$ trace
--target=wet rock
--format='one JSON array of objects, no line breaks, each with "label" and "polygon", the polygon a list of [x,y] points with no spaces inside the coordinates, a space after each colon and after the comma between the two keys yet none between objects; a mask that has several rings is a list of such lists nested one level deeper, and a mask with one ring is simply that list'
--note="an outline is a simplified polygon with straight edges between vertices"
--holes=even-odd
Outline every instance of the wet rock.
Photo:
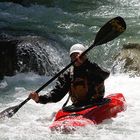
[{"label": "wet rock", "polygon": [[61,52],[58,51],[56,46],[58,45],[56,42],[52,41],[48,41],[41,37],[35,36],[27,36],[23,37],[21,37],[14,39],[5,37],[3,40],[3,37],[0,41],[0,77],[2,80],[3,76],[11,76],[16,74],[17,73],[33,72],[38,74],[41,75],[53,75],[59,71],[61,66],[63,65],[60,57]]},{"label": "wet rock", "polygon": [[116,55],[114,64],[113,65],[112,72],[113,74],[118,73],[127,73],[132,76],[140,76],[140,44],[136,44],[128,43],[130,44],[125,44],[118,54]]},{"label": "wet rock", "polygon": [[0,79],[3,79],[3,76],[7,75],[8,76],[14,75],[15,72],[17,59],[16,58],[16,47],[17,41],[15,40],[10,40],[4,41],[6,40],[1,40],[0,43]]}]

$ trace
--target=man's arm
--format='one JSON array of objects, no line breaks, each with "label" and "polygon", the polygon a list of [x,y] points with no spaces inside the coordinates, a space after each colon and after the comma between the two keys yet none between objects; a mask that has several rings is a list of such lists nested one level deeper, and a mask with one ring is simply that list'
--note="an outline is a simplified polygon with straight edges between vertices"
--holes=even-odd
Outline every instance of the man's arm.
[{"label": "man's arm", "polygon": [[[53,90],[52,90],[48,93],[44,95],[40,95],[40,96],[36,93],[30,93],[33,95],[29,95],[29,97],[36,101],[38,103],[44,104],[53,102],[57,102],[61,100],[67,93],[69,91],[70,85],[70,77],[68,72],[66,73],[65,73],[59,77],[58,76],[58,81],[57,79],[56,84]],[[37,97],[32,97],[35,96]],[[37,95],[34,95],[35,94]]]},{"label": "man's arm", "polygon": [[110,72],[106,70],[105,70],[97,65],[96,63],[93,63],[92,67],[93,71],[93,72],[96,76],[100,77],[103,82],[106,78],[108,78],[110,74]]}]

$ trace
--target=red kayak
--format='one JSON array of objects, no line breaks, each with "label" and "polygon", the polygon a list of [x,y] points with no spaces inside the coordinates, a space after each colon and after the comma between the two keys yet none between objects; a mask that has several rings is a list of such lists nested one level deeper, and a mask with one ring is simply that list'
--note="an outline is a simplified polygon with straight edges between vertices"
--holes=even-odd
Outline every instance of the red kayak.
[{"label": "red kayak", "polygon": [[83,127],[89,125],[93,125],[101,123],[104,120],[109,119],[113,117],[116,117],[117,113],[118,113],[125,110],[126,108],[126,104],[124,96],[120,93],[115,93],[117,94],[112,94],[103,99],[103,101],[94,105],[93,104],[91,105],[84,106],[77,108],[72,106],[72,105],[58,111],[55,117],[55,119],[53,123],[50,127],[51,130],[54,131],[71,132],[72,130],[76,130],[79,127]]}]

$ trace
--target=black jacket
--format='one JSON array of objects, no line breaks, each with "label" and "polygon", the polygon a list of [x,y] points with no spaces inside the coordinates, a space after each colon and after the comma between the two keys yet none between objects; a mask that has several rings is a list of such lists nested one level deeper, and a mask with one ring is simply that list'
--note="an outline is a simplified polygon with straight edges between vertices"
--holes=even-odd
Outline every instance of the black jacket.
[{"label": "black jacket", "polygon": [[[102,70],[96,63],[92,63],[87,60],[79,67],[74,67],[74,77],[79,77],[84,76],[86,75],[88,80],[89,92],[88,90],[89,99],[90,101],[90,98],[94,92],[95,90],[96,85],[100,85],[99,84],[104,82],[105,79],[109,76],[109,72]],[[72,78],[70,72],[70,70],[69,70],[63,74],[59,77],[58,78],[56,84],[54,88],[51,92],[46,94],[47,95],[41,95],[38,102],[44,104],[48,103],[49,102],[57,102],[59,101],[69,92],[71,84]],[[104,95],[104,84],[102,89],[100,97],[103,97]]]}]

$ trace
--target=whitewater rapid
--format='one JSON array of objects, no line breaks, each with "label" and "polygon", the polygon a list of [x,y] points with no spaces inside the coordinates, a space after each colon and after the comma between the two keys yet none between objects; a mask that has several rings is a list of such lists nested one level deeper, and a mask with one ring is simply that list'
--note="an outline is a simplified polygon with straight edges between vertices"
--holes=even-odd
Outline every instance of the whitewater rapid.
[{"label": "whitewater rapid", "polygon": [[[134,139],[139,140],[140,132],[140,122],[139,118],[140,114],[140,101],[139,103],[140,98],[139,89],[140,81],[140,77],[134,77],[130,78],[129,76],[125,75],[118,75],[114,76],[112,75],[105,81],[106,89],[106,95],[113,93],[123,93],[125,97],[127,104],[127,111],[119,113],[117,117],[110,120],[105,120],[102,124],[95,126],[90,126],[86,128],[77,130],[74,134],[61,134],[60,132],[52,134],[48,127],[52,123],[54,114],[62,106],[65,101],[67,97],[66,97],[61,101],[57,103],[53,103],[45,105],[37,104],[31,100],[22,107],[12,118],[0,120],[0,140],[39,140],[37,139],[44,140],[66,140],[64,139],[72,140],[76,140],[74,139],[81,140],[79,139],[86,140],[92,140],[90,139],[99,140],[123,140],[121,139],[130,140]],[[35,75],[23,75],[19,74],[12,78],[7,77],[5,81],[5,89],[13,80],[13,89],[10,91],[14,98],[7,99],[9,98],[0,97],[5,101],[0,103],[0,112],[6,108],[16,105],[20,103],[27,98],[29,93],[37,88],[39,84],[43,84],[48,78]],[[52,88],[52,85],[47,88],[40,93],[44,94]],[[26,83],[30,84],[30,87],[27,87]],[[22,76],[22,80],[17,82],[17,79],[21,79]],[[16,84],[20,82],[22,84]]]},{"label": "whitewater rapid", "polygon": [[[21,36],[34,35],[44,36],[48,39],[56,40],[57,43],[62,42],[62,46],[58,48],[61,52],[63,47],[67,52],[70,46],[75,43],[79,42],[89,46],[94,39],[99,28],[111,18],[118,16],[122,16],[125,20],[127,24],[127,29],[125,33],[110,43],[101,47],[96,47],[100,50],[94,50],[93,61],[96,60],[102,66],[111,68],[114,61],[113,57],[125,43],[139,43],[139,36],[140,32],[139,28],[140,4],[139,0],[116,0],[114,1],[110,0],[106,1],[102,0],[94,1],[96,0],[87,1],[83,2],[83,0],[79,1],[74,0],[70,5],[62,0],[60,6],[48,7],[36,4],[29,7],[24,7],[18,4],[12,3],[4,3],[0,2],[0,18],[1,20],[0,25],[1,33],[5,35]],[[99,125],[77,130],[74,134],[61,134],[60,132],[53,134],[50,132],[49,127],[53,120],[53,115],[60,109],[67,98],[66,96],[62,101],[55,104],[54,103],[45,105],[37,104],[31,100],[23,106],[12,118],[8,119],[0,120],[0,140],[73,140],[133,140],[139,140],[140,132],[140,123],[139,119],[140,113],[140,96],[139,91],[140,81],[140,77],[130,77],[126,75],[112,75],[105,81],[106,89],[106,95],[113,93],[123,93],[127,103],[127,111],[119,113],[117,117],[106,121]],[[5,77],[3,81],[0,84],[0,112],[7,108],[17,105],[26,99],[31,91],[34,91],[44,84],[50,78],[29,73],[30,74],[18,74],[12,77]],[[50,85],[39,94],[44,94],[51,89],[53,85]]]}]

